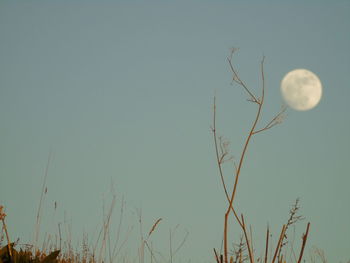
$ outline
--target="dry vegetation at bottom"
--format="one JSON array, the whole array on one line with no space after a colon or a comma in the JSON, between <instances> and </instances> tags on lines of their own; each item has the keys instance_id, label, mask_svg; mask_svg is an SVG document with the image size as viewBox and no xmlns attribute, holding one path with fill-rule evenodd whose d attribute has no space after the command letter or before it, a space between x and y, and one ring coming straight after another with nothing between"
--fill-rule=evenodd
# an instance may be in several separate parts
<instances>
[{"instance_id":1,"label":"dry vegetation at bottom","mask_svg":"<svg viewBox=\"0 0 350 263\"><path fill-rule=\"evenodd\" d=\"M168 257L162 255L154 249L151 239L152 235L157 231L159 225L162 221L162 218L157 219L144 236L142 232L142 219L141 214L138 214L139 218L141 243L134 258L129 255L125 255L118 256L121 250L128 240L129 234L120 240L119 245L112 247L109 241L109 237L111 214L111 209L105 218L98 237L94 246L90 246L86 236L83 238L83 242L79 249L74 249L69 240L65 241L60 246L60 241L55 241L47 239L40 248L29 245L22 245L18 244L18 240L11 243L5 220L6 215L3 210L3 206L0 206L0 218L2 222L2 230L0 233L0 263L90 263L113 262L137 262L142 263L147 262L156 263L165 262L169 263L178 262L175 257L187 240L188 231L176 245L172 240L172 235L174 236L178 226L170 230L169 248ZM294 231L289 237L288 230L294 230L295 224L304 219L299 213L299 199L297 199L289 211L289 216L284 228L284 234L280 236L277 247L272 257L265 254L265 258L260 256L253 262L297 262L298 259L294 247ZM243 263L250 262L248 246L243 235L241 235L239 241L232 246L229 252L230 262L237 263ZM314 249L308 260L303 262L318 263L316 262L327 263L326 257L321 249ZM220 262L224 260L222 254L218 255L217 251L214 248L216 260ZM266 242L266 249L268 249L269 237L270 236L269 229L267 229ZM250 228L249 238L252 240L252 229ZM287 261L287 247L289 250L289 256ZM273 251L270 247L268 251ZM251 243L251 249L254 250Z\"/></svg>"},{"instance_id":2,"label":"dry vegetation at bottom","mask_svg":"<svg viewBox=\"0 0 350 263\"><path fill-rule=\"evenodd\" d=\"M137 211L137 219L139 226L137 253L128 254L127 245L134 227L127 227L126 231L122 230L124 203L123 201L121 205L121 211L117 228L116 238L112 240L112 233L111 226L113 210L115 204L116 196L114 195L109 209L104 218L97 237L92 243L84 233L82 242L76 247L72 246L71 233L66 236L66 240L62 240L60 224L58 224L59 228L59 235L46 235L41 246L38 245L38 239L39 233L35 233L33 244L19 244L19 239L15 242L11 242L6 223L5 222L6 215L4 211L4 207L0 205L0 218L2 222L2 230L0 233L0 263L70 263L79 263L126 262L137 262L141 263L148 262L154 263L167 262L175 262L175 259L187 240L189 233L186 229L182 235L179 232L181 228L179 224L169 230L169 250L164 253L159 252L155 247L152 238L156 233L163 219L158 217L151 226L148 232L144 233L143 228L143 221L141 209ZM36 231L40 230L37 227Z\"/></svg>"}]
</instances>

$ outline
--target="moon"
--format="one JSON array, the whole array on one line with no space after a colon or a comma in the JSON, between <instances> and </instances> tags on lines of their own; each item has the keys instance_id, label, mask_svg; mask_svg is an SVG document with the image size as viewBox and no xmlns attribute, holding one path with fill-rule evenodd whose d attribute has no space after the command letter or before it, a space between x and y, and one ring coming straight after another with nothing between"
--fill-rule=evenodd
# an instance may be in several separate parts
<instances>
[{"instance_id":1,"label":"moon","mask_svg":"<svg viewBox=\"0 0 350 263\"><path fill-rule=\"evenodd\" d=\"M315 107L319 103L322 96L322 85L320 80L317 75L310 71L305 69L296 69L291 71L285 75L281 82L281 90L282 96L286 103L292 108L299 111L304 111L309 110Z\"/></svg>"}]
</instances>

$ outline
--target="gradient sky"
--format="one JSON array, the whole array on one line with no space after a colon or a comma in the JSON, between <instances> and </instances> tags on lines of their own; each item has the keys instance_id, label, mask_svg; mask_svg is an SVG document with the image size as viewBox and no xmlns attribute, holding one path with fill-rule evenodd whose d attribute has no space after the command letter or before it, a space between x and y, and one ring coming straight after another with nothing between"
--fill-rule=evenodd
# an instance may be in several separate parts
<instances>
[{"instance_id":1,"label":"gradient sky","mask_svg":"<svg viewBox=\"0 0 350 263\"><path fill-rule=\"evenodd\" d=\"M264 54L267 95L261 126L279 109L282 102L279 87L283 75L296 68L306 68L318 75L324 87L322 100L316 108L303 113L288 109L286 118L282 125L253 138L242 172L237 195L237 209L244 214L248 223L252 225L257 249L263 245L266 225L270 225L275 240L282 225L287 220L289 208L298 196L301 200L301 213L307 218L297 226L296 246L300 244L300 235L308 221L312 222L307 250L315 246L324 250L330 262L344 262L350 258L350 190L349 164L350 148L349 86L350 66L350 1L232 1L11 1L1 0L0 7L0 203L6 207L8 228L12 239L19 237L22 242L31 242L45 168L51 150L52 159L47 180L47 192L43 209L42 232L57 233L57 222L63 222L65 213L72 223L73 240L80 240L84 231L92 237L96 227L101 224L103 200L110 201L110 185L113 180L117 192L116 221L123 195L125 199L128 219L124 224L136 227L135 239L130 241L130 247L137 242L138 224L134 209L142 208L145 234L158 217L164 218L155 234L154 247L168 249L169 228L181 224L176 237L180 240L187 229L190 233L185 245L177 256L178 260L197 262L213 262L212 247L219 248L226 203L217 170L211 131L213 94L217 95L218 132L231 141L232 153L237 159L254 114L254 108L240 87L231 84L231 75L226 59L232 46L241 48L233 60L242 78L256 92L260 86L259 64ZM227 181L233 183L232 164L227 164ZM235 224L235 236L237 241L238 229ZM54 213L55 200L59 206Z\"/></svg>"}]
</instances>

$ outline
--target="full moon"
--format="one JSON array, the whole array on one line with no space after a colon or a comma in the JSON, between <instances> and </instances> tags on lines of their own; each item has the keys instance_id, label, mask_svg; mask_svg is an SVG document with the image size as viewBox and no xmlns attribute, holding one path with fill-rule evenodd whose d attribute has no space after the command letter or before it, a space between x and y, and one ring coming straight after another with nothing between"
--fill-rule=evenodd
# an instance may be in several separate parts
<instances>
[{"instance_id":1,"label":"full moon","mask_svg":"<svg viewBox=\"0 0 350 263\"><path fill-rule=\"evenodd\" d=\"M317 76L312 72L308 70L304 69L296 69L291 71L285 75L281 82L281 90L282 96L287 104L292 108L296 110L303 111L309 110L315 107L319 102L321 98L322 94L322 86L321 82Z\"/></svg>"}]
</instances>

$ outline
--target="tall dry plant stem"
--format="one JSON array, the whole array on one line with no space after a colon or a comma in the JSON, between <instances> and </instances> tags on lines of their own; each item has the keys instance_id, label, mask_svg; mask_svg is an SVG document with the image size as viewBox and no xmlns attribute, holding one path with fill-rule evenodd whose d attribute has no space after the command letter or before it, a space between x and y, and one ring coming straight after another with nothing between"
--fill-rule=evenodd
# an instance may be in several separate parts
<instances>
[{"instance_id":1,"label":"tall dry plant stem","mask_svg":"<svg viewBox=\"0 0 350 263\"><path fill-rule=\"evenodd\" d=\"M232 211L243 232L246 232L242 215L242 220L240 220L234 208L234 200L236 195L237 187L242 167L247 150L252 137L256 134L267 130L280 123L283 114L286 108L282 108L280 112L273 117L263 128L259 129L256 128L261 116L262 108L264 104L265 92L264 59L264 56L260 64L262 83L262 90L260 98L255 95L240 78L232 63L232 58L236 49L233 49L229 58L227 59L232 73L232 81L235 82L245 90L248 96L248 101L252 102L258 106L255 117L244 144L242 152L240 157L238 166L235 165L235 179L231 196L229 196L224 178L223 176L222 165L228 152L225 149L225 144L218 144L218 140L216 124L216 99L214 96L214 110L213 125L212 129L214 140L215 149L217 162L219 170L219 174L221 179L225 194L229 204L225 213L224 220L224 263L228 263L228 220L230 214ZM255 262L251 250L248 249L251 263ZM246 235L247 246L249 246L248 236ZM220 146L221 151L218 150Z\"/></svg>"},{"instance_id":2,"label":"tall dry plant stem","mask_svg":"<svg viewBox=\"0 0 350 263\"><path fill-rule=\"evenodd\" d=\"M253 123L247 138L245 142L239 163L236 172L235 180L230 200L229 205L225 214L224 223L224 257L225 263L228 263L228 240L227 236L228 230L228 220L231 209L233 209L233 203L237 189L238 181L240 174L245 155L250 141L254 133L255 129L260 117L262 107L264 102L265 86L264 77L264 73L263 69L264 57L261 63L261 68L263 84L262 89L262 95L260 100L256 99L256 98L246 87L244 83L239 79L237 74L232 65L231 58L228 60L231 68L234 75L234 80L239 80L239 82L248 93L251 97L251 101L258 104L258 108L255 119Z\"/></svg>"}]
</instances>

